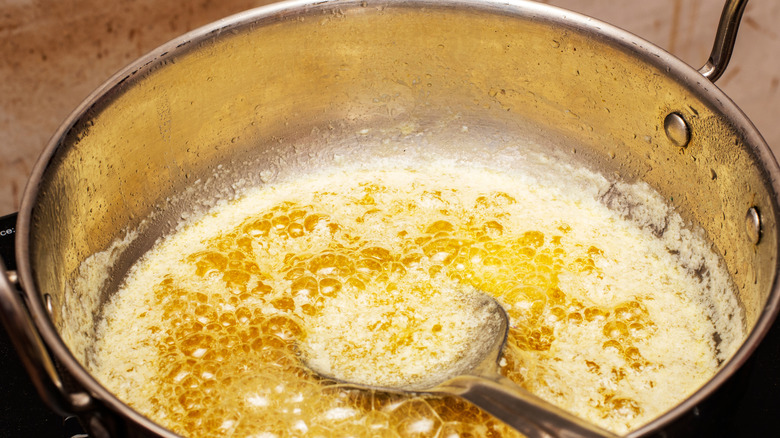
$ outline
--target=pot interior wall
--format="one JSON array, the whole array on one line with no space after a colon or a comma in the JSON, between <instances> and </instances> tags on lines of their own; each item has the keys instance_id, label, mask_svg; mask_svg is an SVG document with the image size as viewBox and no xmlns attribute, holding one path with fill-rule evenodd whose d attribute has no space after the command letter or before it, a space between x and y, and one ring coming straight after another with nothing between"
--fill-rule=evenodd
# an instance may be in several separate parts
<instances>
[{"instance_id":1,"label":"pot interior wall","mask_svg":"<svg viewBox=\"0 0 780 438\"><path fill-rule=\"evenodd\" d=\"M557 22L533 5L487 5L465 8L433 2L393 2L377 7L354 2L336 8L328 4L311 6L303 16L275 9L258 16L242 16L221 28L176 42L117 78L113 86L83 109L53 151L34 200L30 238L31 265L38 292L52 296L55 324L67 340L92 337L94 317L107 296L114 291L130 263L186 214L240 192L242 187L267 183L343 157L403 153L401 149L384 147L382 139L411 143L444 144L454 154L469 155L468 145L480 140L491 148L536 146L570 156L616 180L647 182L665 197L685 219L702 226L717 252L724 257L745 309L745 324L752 329L772 289L776 266L776 198L754 144L762 141L748 124L734 120L731 104L701 93L709 85L675 77L684 67L676 62L668 70L657 57L647 55L620 33L615 41L602 36L583 19L569 18ZM92 297L68 297L85 260L110 248L111 275L96 279ZM679 112L693 131L690 143L684 150L669 143L662 124L669 112ZM752 245L745 233L745 213L753 205L762 213L763 233L760 245ZM112 246L112 242L129 235L127 246ZM86 349L71 346L80 361Z\"/></svg>"}]
</instances>

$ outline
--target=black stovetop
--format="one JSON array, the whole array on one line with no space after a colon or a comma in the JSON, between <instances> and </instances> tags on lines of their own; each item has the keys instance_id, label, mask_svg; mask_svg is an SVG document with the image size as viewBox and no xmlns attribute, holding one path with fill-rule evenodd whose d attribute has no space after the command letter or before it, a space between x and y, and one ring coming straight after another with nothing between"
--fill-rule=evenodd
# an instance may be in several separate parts
<instances>
[{"instance_id":1,"label":"black stovetop","mask_svg":"<svg viewBox=\"0 0 780 438\"><path fill-rule=\"evenodd\" d=\"M69 438L79 436L83 432L76 418L64 418L54 413L45 406L36 393L4 329L0 328L0 381L0 437Z\"/></svg>"}]
</instances>

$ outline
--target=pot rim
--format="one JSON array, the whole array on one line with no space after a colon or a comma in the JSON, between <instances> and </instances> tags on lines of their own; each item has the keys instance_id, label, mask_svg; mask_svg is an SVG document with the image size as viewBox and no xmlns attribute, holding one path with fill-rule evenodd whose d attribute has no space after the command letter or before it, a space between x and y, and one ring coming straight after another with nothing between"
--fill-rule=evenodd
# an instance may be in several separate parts
<instances>
[{"instance_id":1,"label":"pot rim","mask_svg":"<svg viewBox=\"0 0 780 438\"><path fill-rule=\"evenodd\" d=\"M731 99L695 69L659 47L631 33L588 16L556 7L525 0L382 0L368 2L357 0L290 0L251 9L216 21L186 33L152 50L115 74L89 95L65 120L55 132L34 166L23 195L17 226L16 249L17 271L34 321L44 341L56 359L82 388L110 409L123 415L149 431L165 437L173 437L177 435L134 410L111 393L90 374L72 354L59 335L45 308L42 295L35 282L30 258L31 220L41 182L69 130L88 113L90 108L103 101L126 80L150 71L201 42L205 42L223 33L242 32L247 25L281 21L314 11L371 6L390 8L468 9L507 16L530 17L536 20L574 30L586 36L608 42L645 63L664 71L738 126L748 145L756 156L774 191L774 205L780 205L780 168L768 145L753 124ZM753 329L736 352L722 368L700 388L686 399L659 417L631 432L626 436L635 437L660 429L693 408L716 390L744 364L769 330L780 308L780 286L775 274L771 292ZM780 266L780 261L775 262L775 273Z\"/></svg>"}]
</instances>

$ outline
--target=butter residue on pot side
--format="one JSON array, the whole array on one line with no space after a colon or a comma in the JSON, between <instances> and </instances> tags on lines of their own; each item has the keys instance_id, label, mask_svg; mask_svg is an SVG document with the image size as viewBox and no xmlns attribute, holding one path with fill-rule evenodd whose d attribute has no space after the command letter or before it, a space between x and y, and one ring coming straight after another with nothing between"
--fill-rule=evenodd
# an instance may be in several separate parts
<instances>
[{"instance_id":1,"label":"butter residue on pot side","mask_svg":"<svg viewBox=\"0 0 780 438\"><path fill-rule=\"evenodd\" d=\"M99 381L134 408L177 433L188 436L445 436L516 436L515 432L474 406L452 397L418 397L363 391L318 378L301 364L295 345L315 329L311 326L348 296L387 301L388 317L407 303L399 292L410 284L468 283L496 297L506 308L512 324L501 368L503 374L541 397L603 427L622 433L644 424L679 403L710 378L743 338L740 326L716 317L740 312L726 273L701 237L685 229L679 217L671 218L663 239L603 204L604 194L616 188L594 173L586 190L573 190L565 184L568 168L560 168L562 184L547 184L552 178L444 161L427 164L399 163L371 168L335 170L261 188L187 225L157 245L131 271L123 287L104 308L89 367ZM678 254L707 261L709 274L706 286ZM621 186L624 193L641 194L646 202L656 202L645 186ZM353 355L358 368L361 355Z\"/></svg>"}]
</instances>

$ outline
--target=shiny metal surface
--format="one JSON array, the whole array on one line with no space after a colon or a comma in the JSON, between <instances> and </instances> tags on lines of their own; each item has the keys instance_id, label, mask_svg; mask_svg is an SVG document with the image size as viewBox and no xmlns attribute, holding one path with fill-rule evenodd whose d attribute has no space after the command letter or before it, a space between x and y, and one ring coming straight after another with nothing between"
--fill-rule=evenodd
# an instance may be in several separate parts
<instances>
[{"instance_id":1,"label":"shiny metal surface","mask_svg":"<svg viewBox=\"0 0 780 438\"><path fill-rule=\"evenodd\" d=\"M82 393L68 393L64 388L64 384L53 360L46 352L44 344L22 300L16 295L20 293L14 285L17 276L11 271L6 275L0 275L0 301L2 322L8 332L16 334L11 338L33 380L47 386L42 393L47 404L59 413L80 412L92 408L90 398ZM4 264L0 260L0 269L5 270Z\"/></svg>"},{"instance_id":2,"label":"shiny metal surface","mask_svg":"<svg viewBox=\"0 0 780 438\"><path fill-rule=\"evenodd\" d=\"M491 297L485 295L495 308L494 314L498 317L500 336L489 337L480 340L486 344L488 352L467 372L449 379L435 386L423 389L422 392L456 395L467 400L505 422L529 438L581 437L604 438L616 438L617 435L593 425L545 401L529 392L509 379L502 376L499 371L499 362L502 356L502 351L509 329L509 318L504 309Z\"/></svg>"},{"instance_id":3,"label":"shiny metal surface","mask_svg":"<svg viewBox=\"0 0 780 438\"><path fill-rule=\"evenodd\" d=\"M758 211L755 207L752 207L747 210L745 221L746 221L746 232L750 241L754 244L758 244L761 238L761 220L760 215Z\"/></svg>"},{"instance_id":4,"label":"shiny metal surface","mask_svg":"<svg viewBox=\"0 0 780 438\"><path fill-rule=\"evenodd\" d=\"M618 29L583 16L529 2L457 1L403 1L291 2L238 15L174 40L117 75L88 99L61 128L35 168L20 211L17 257L22 288L26 292L34 324L45 344L71 378L64 382L65 393L88 393L96 403L120 415L110 427L138 429L140 435L175 436L118 401L84 370L85 355L64 344L62 337L92 336L94 325L60 317L63 312L96 316L130 264L184 215L241 192L242 185L262 184L306 170L324 159L398 153L381 147L383 138L412 142L421 136L431 143L447 144L454 155L467 157L469 140L497 148L535 143L600 171L617 181L644 181L661 193L685 219L700 226L727 264L745 310L744 324L751 331L742 348L703 389L664 415L629 435L637 436L656 431L696 405L733 374L759 342L778 310L778 166L762 138L745 116L721 91L691 68L655 46ZM87 260L123 237L136 235L126 247L113 247L114 262L106 279L87 296L72 296L72 285ZM663 121L672 112L685 118L691 134L687 148L669 148ZM755 206L761 213L762 237L757 246L736 237L745 233L745 212ZM50 320L41 296L47 292L57 312ZM372 138L358 134L369 128Z\"/></svg>"},{"instance_id":5,"label":"shiny metal surface","mask_svg":"<svg viewBox=\"0 0 780 438\"><path fill-rule=\"evenodd\" d=\"M690 141L691 133L686 121L679 113L670 113L664 120L664 130L670 142L676 146L681 147L686 147Z\"/></svg>"},{"instance_id":6,"label":"shiny metal surface","mask_svg":"<svg viewBox=\"0 0 780 438\"><path fill-rule=\"evenodd\" d=\"M18 287L18 279L19 281L18 275L16 271L4 271L5 275L7 279L9 286L10 287Z\"/></svg>"},{"instance_id":7,"label":"shiny metal surface","mask_svg":"<svg viewBox=\"0 0 780 438\"><path fill-rule=\"evenodd\" d=\"M749 0L727 0L721 16L712 50L707 62L698 71L708 79L713 82L717 81L721 76L725 70L730 60L733 50L742 16Z\"/></svg>"},{"instance_id":8,"label":"shiny metal surface","mask_svg":"<svg viewBox=\"0 0 780 438\"><path fill-rule=\"evenodd\" d=\"M528 438L583 437L601 438L617 436L575 416L536 396L499 373L499 365L510 327L509 316L501 305L493 297L478 289L471 288L466 299L469 304L470 312L476 315L483 309L487 309L487 316L481 320L478 328L479 336L473 338L462 357L451 363L438 364L443 368L422 381L400 382L392 386L379 386L374 382L342 380L343 370L335 369L322 369L322 364L312 358L305 344L301 346L303 363L308 368L323 377L363 389L388 392L456 395L465 399L508 424Z\"/></svg>"}]
</instances>

